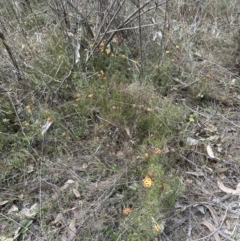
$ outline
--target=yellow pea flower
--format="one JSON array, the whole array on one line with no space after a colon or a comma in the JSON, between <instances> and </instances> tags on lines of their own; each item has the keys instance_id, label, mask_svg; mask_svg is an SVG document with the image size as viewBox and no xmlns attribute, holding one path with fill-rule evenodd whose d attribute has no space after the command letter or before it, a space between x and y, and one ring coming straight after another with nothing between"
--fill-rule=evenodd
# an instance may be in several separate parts
<instances>
[{"instance_id":1,"label":"yellow pea flower","mask_svg":"<svg viewBox=\"0 0 240 241\"><path fill-rule=\"evenodd\" d=\"M155 151L153 151L157 154L161 154L162 152L160 148L155 148Z\"/></svg>"},{"instance_id":2,"label":"yellow pea flower","mask_svg":"<svg viewBox=\"0 0 240 241\"><path fill-rule=\"evenodd\" d=\"M131 208L125 208L124 210L123 208L123 213L124 215L128 215L131 211Z\"/></svg>"},{"instance_id":3,"label":"yellow pea flower","mask_svg":"<svg viewBox=\"0 0 240 241\"><path fill-rule=\"evenodd\" d=\"M151 178L147 176L143 179L142 183L145 188L148 188L152 186L153 184L153 182Z\"/></svg>"}]
</instances>

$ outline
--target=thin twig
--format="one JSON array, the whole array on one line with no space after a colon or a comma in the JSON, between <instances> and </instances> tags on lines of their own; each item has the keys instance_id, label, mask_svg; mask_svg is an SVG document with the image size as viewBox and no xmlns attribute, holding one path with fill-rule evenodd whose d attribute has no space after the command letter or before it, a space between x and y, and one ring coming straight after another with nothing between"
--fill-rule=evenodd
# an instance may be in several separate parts
<instances>
[{"instance_id":1,"label":"thin twig","mask_svg":"<svg viewBox=\"0 0 240 241\"><path fill-rule=\"evenodd\" d=\"M118 13L121 9L123 4L126 0L123 0L114 14L114 15L110 21L101 37L97 43L97 45L95 40L94 45L94 47L93 47L89 56L90 58L93 52L94 53L96 49L105 37L105 36L108 32L108 30L112 23L114 19ZM105 48L106 48L108 44L106 43L104 47ZM100 30L98 34L97 36L100 36ZM88 62L88 59L85 61ZM103 25L104 24L102 24L101 29Z\"/></svg>"},{"instance_id":2,"label":"thin twig","mask_svg":"<svg viewBox=\"0 0 240 241\"><path fill-rule=\"evenodd\" d=\"M81 19L81 23L82 21L84 28L85 26L86 31L90 36L93 40L94 36L94 35L91 29L91 28L83 14L68 0L67 1L67 2L75 11L79 16L80 14Z\"/></svg>"},{"instance_id":3,"label":"thin twig","mask_svg":"<svg viewBox=\"0 0 240 241\"><path fill-rule=\"evenodd\" d=\"M18 80L19 81L23 79L19 68L16 60L12 52L10 47L9 46L6 42L5 36L4 36L3 32L0 31L0 39L1 39L4 46L14 66L16 70L16 73Z\"/></svg>"},{"instance_id":4,"label":"thin twig","mask_svg":"<svg viewBox=\"0 0 240 241\"><path fill-rule=\"evenodd\" d=\"M140 0L138 0L138 10L139 8L138 14L138 18L139 30L138 28L139 32L139 47L140 63L140 75L139 77L140 85L142 85L142 81L141 78L143 71L143 63L142 48L142 38L141 23L141 15L140 4Z\"/></svg>"}]
</instances>

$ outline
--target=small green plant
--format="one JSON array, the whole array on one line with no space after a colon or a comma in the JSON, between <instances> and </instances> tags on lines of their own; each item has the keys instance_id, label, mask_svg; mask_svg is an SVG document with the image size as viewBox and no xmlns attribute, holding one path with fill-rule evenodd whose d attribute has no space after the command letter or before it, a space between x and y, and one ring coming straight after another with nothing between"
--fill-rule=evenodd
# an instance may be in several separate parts
<instances>
[{"instance_id":1,"label":"small green plant","mask_svg":"<svg viewBox=\"0 0 240 241\"><path fill-rule=\"evenodd\" d=\"M191 122L194 122L196 117L197 117L197 113L193 112L195 113L190 114L188 119L190 123Z\"/></svg>"}]
</instances>

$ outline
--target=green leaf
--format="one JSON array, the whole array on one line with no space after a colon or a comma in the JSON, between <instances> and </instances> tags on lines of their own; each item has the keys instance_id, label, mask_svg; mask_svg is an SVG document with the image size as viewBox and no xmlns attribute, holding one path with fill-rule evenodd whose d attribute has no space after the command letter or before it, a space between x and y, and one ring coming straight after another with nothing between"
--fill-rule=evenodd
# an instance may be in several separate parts
<instances>
[{"instance_id":1,"label":"green leaf","mask_svg":"<svg viewBox=\"0 0 240 241\"><path fill-rule=\"evenodd\" d=\"M24 234L28 231L28 227L32 224L33 220L29 220L24 226L21 231L22 234Z\"/></svg>"}]
</instances>

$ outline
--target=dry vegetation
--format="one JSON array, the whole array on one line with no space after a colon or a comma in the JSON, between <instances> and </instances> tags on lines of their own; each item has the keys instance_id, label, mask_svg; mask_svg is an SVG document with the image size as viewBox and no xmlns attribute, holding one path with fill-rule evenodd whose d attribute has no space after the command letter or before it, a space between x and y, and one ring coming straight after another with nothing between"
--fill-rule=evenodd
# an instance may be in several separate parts
<instances>
[{"instance_id":1,"label":"dry vegetation","mask_svg":"<svg viewBox=\"0 0 240 241\"><path fill-rule=\"evenodd\" d=\"M0 116L0 154L1 158L0 181L0 240L67 240L112 241L191 240L240 241L239 215L240 175L239 144L240 110L239 106L240 94L239 84L240 78L240 38L239 21L240 7L237 0L168 0L164 1L118 0L89 1L85 0L2 0L0 4Z\"/></svg>"}]
</instances>

